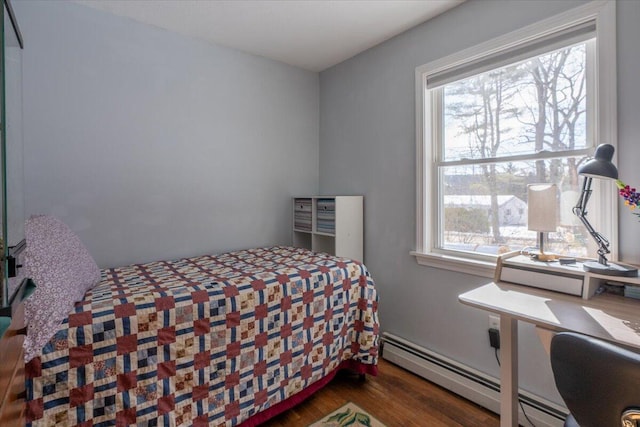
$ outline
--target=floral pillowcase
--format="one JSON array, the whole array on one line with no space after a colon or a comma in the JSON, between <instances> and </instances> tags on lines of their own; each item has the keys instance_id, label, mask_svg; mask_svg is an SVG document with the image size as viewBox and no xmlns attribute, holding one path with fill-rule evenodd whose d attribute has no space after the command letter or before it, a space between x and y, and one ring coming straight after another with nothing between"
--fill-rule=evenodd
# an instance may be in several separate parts
<instances>
[{"instance_id":1,"label":"floral pillowcase","mask_svg":"<svg viewBox=\"0 0 640 427\"><path fill-rule=\"evenodd\" d=\"M25 222L26 249L24 263L26 277L32 279L36 286L36 290L25 302L25 319L27 323L27 335L23 344L25 351L25 362L41 354L42 349L55 334L63 321L72 310L75 302L80 301L88 290L95 286L100 280L100 270L86 248L75 233L59 220L50 216L33 216Z\"/></svg>"}]
</instances>

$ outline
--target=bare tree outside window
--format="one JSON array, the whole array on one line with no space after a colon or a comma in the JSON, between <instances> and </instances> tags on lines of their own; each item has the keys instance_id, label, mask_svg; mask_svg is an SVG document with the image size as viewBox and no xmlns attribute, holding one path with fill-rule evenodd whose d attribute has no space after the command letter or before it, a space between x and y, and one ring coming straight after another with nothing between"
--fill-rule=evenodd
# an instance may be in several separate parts
<instances>
[{"instance_id":1,"label":"bare tree outside window","mask_svg":"<svg viewBox=\"0 0 640 427\"><path fill-rule=\"evenodd\" d=\"M556 183L562 194L570 194L578 189L577 162L580 157L571 151L590 147L587 122L587 42L565 48L448 84L439 89L442 101L442 127L441 158L438 164L442 198L440 211L445 225L441 231L442 248L495 254L535 245L536 234L527 230L526 217L527 203L526 184L542 182ZM555 250L574 255L585 255L583 230L575 223L563 221L558 230ZM559 199L558 208L568 206Z\"/></svg>"}]
</instances>

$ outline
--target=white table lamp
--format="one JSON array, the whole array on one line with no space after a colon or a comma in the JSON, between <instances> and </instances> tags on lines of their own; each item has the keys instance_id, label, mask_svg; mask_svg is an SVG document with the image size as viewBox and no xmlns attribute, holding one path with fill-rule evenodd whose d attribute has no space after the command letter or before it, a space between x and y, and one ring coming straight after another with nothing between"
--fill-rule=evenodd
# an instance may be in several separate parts
<instances>
[{"instance_id":1,"label":"white table lamp","mask_svg":"<svg viewBox=\"0 0 640 427\"><path fill-rule=\"evenodd\" d=\"M556 255L544 253L545 233L550 232L555 232L558 224L558 192L556 184L530 184L527 189L528 205L528 230L538 231L538 244L540 252L536 258L541 261L549 261L555 259Z\"/></svg>"}]
</instances>

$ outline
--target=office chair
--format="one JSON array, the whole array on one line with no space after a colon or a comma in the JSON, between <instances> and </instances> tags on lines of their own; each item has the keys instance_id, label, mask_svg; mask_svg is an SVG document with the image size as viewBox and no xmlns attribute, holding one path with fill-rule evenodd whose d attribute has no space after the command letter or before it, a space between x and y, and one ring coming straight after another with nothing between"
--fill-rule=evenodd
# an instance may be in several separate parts
<instances>
[{"instance_id":1,"label":"office chair","mask_svg":"<svg viewBox=\"0 0 640 427\"><path fill-rule=\"evenodd\" d=\"M640 354L597 339L575 333L564 332L556 334L552 339L550 352L552 368L557 389L570 412L564 423L564 427L637 427L640 420Z\"/></svg>"}]
</instances>

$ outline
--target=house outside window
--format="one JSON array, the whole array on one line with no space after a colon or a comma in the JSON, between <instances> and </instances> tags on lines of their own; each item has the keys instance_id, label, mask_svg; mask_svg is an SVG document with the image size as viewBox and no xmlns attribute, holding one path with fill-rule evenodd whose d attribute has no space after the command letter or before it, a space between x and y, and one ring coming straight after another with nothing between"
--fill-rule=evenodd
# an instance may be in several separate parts
<instances>
[{"instance_id":1,"label":"house outside window","mask_svg":"<svg viewBox=\"0 0 640 427\"><path fill-rule=\"evenodd\" d=\"M571 256L590 256L593 248L588 232L571 211L579 196L581 180L577 173L578 167L599 143L615 143L615 3L611 2L594 2L455 55L418 67L416 77L418 177L417 242L415 254L422 264L441 266L456 258L454 269L458 269L459 261L493 264L499 254L536 246L536 232L527 230L527 185L535 183L555 183L560 190L558 199L559 225L556 233L550 233L546 250ZM615 243L615 193L611 183L602 183L593 191L591 206L598 207L589 213L590 221Z\"/></svg>"}]
</instances>

